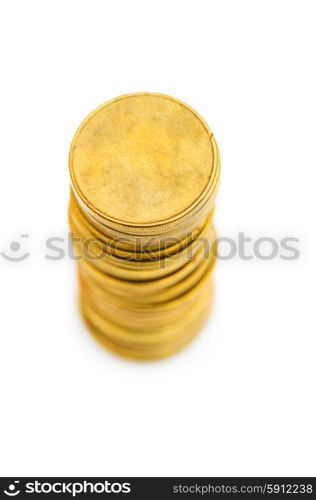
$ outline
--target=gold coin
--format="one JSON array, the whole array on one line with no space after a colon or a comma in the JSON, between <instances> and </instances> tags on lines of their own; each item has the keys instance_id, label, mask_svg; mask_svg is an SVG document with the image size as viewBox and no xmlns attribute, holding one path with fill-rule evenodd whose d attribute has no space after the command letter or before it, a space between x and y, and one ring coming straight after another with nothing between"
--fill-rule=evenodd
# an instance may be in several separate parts
<instances>
[{"instance_id":1,"label":"gold coin","mask_svg":"<svg viewBox=\"0 0 316 500\"><path fill-rule=\"evenodd\" d=\"M127 235L115 239L108 235L106 227L91 221L87 217L80 208L72 194L69 206L69 221L75 234L84 235L84 240L88 239L109 254L128 259L138 256L142 260L146 260L146 255L149 256L147 260L157 257L163 257L165 254L170 255L177 252L186 246L200 235L204 229L208 221L213 217L214 209L207 213L206 217L196 219L193 227L186 228L186 233L180 238L175 234L164 235L157 240L157 238L150 238L138 237L136 240Z\"/></svg>"},{"instance_id":2,"label":"gold coin","mask_svg":"<svg viewBox=\"0 0 316 500\"><path fill-rule=\"evenodd\" d=\"M136 333L114 323L97 314L88 306L86 301L81 302L81 309L84 317L89 325L92 332L97 338L102 343L112 350L122 355L139 359L154 359L171 355L179 350L183 347L198 333L208 314L211 304L210 297L207 301L201 302L200 307L196 307L190 316L186 318L186 322L178 321L159 329L144 333Z\"/></svg>"},{"instance_id":3,"label":"gold coin","mask_svg":"<svg viewBox=\"0 0 316 500\"><path fill-rule=\"evenodd\" d=\"M197 207L213 187L213 180L218 170L218 156L215 152L216 146L211 132L201 117L187 105L174 98L160 94L140 93L122 96L105 103L88 116L79 128L74 138L70 151L69 161L72 184L77 198L87 211L110 227L148 230L180 220Z\"/></svg>"},{"instance_id":4,"label":"gold coin","mask_svg":"<svg viewBox=\"0 0 316 500\"><path fill-rule=\"evenodd\" d=\"M188 290L195 286L214 264L214 261L211 256L207 259L203 259L200 264L192 269L187 276L178 280L176 276L172 275L161 280L149 282L139 282L135 287L135 283L110 277L104 273L99 273L90 265L85 261L80 261L79 266L79 273L94 283L102 290L120 296L133 302L152 303L150 304L165 302L185 293Z\"/></svg>"},{"instance_id":5,"label":"gold coin","mask_svg":"<svg viewBox=\"0 0 316 500\"><path fill-rule=\"evenodd\" d=\"M71 218L70 225L75 236L74 245L78 257L88 262L98 270L110 276L123 279L130 281L148 281L160 279L171 274L176 273L191 262L196 263L196 258L203 258L203 255L207 256L214 253L214 247L216 235L211 218L206 224L195 239L189 238L185 247L180 246L177 253L173 252L169 256L169 252L158 259L157 256L151 260L147 260L151 254L148 254L146 260L142 260L139 254L136 260L129 258L119 258L111 253L104 252L102 248L102 244L94 238L85 239L84 233L78 229L78 227ZM84 245L88 241L88 246Z\"/></svg>"},{"instance_id":6,"label":"gold coin","mask_svg":"<svg viewBox=\"0 0 316 500\"><path fill-rule=\"evenodd\" d=\"M180 306L170 309L159 309L154 306L147 309L131 309L128 302L121 302L119 305L112 301L103 299L99 290L95 289L93 285L86 280L80 278L80 293L81 301L88 304L93 310L101 316L128 329L139 331L144 331L148 332L151 330L173 322L177 320L185 321L185 319L192 309L196 309L196 306L202 301L209 301L210 296L212 296L213 284L211 279L208 284L202 292L197 294L192 297L188 296L186 302Z\"/></svg>"}]
</instances>

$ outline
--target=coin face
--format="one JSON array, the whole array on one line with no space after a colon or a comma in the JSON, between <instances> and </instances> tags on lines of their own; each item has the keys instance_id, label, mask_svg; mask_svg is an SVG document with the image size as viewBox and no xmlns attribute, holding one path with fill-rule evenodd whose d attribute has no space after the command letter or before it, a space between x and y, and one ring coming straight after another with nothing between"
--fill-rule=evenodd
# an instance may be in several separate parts
<instances>
[{"instance_id":1,"label":"coin face","mask_svg":"<svg viewBox=\"0 0 316 500\"><path fill-rule=\"evenodd\" d=\"M190 107L175 99L161 94L139 93L119 97L99 107L82 123L75 136L71 147L69 160L71 177L74 190L82 203L101 218L119 223L144 226L171 220L194 208L208 190L214 170L214 153L210 130L201 118Z\"/></svg>"}]
</instances>

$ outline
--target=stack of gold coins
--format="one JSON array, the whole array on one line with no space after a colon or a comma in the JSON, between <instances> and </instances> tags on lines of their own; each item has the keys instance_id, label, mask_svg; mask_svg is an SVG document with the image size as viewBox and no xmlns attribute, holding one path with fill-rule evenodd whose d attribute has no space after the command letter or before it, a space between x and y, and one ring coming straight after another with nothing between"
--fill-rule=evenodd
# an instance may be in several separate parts
<instances>
[{"instance_id":1,"label":"stack of gold coins","mask_svg":"<svg viewBox=\"0 0 316 500\"><path fill-rule=\"evenodd\" d=\"M214 203L219 183L220 163L218 149L213 135L203 119L191 108L175 98L155 93L135 93L116 98L100 106L85 119L76 133L71 146L69 159L71 182L69 217L78 263L81 311L92 333L106 347L124 356L140 359L155 359L173 354L188 343L200 329L207 316L213 295L212 281L215 235L213 224Z\"/></svg>"}]
</instances>

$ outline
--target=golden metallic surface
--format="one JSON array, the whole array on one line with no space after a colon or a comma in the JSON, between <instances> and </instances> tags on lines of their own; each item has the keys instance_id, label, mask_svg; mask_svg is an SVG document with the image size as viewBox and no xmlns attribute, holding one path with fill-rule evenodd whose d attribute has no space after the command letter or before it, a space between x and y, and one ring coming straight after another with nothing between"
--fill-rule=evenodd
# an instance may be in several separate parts
<instances>
[{"instance_id":1,"label":"golden metallic surface","mask_svg":"<svg viewBox=\"0 0 316 500\"><path fill-rule=\"evenodd\" d=\"M81 300L91 307L97 313L115 323L126 327L128 330L137 328L140 331L149 331L155 328L160 328L165 324L175 321L183 322L183 315L187 316L191 310L196 309L199 303L206 301L211 294L213 295L213 282L209 279L205 279L195 290L186 292L185 294L167 302L155 303L130 302L112 294L108 293L81 275L79 275L80 289Z\"/></svg>"},{"instance_id":2,"label":"golden metallic surface","mask_svg":"<svg viewBox=\"0 0 316 500\"><path fill-rule=\"evenodd\" d=\"M190 316L186 318L187 322L178 322L178 324L159 329L153 332L143 333L141 339L135 332L127 330L129 328L121 328L95 313L87 305L85 301L81 301L81 310L84 318L91 331L97 340L103 345L114 352L128 358L143 360L157 359L169 356L176 353L192 340L199 331L207 317L211 306L211 295L206 301L201 304L202 307L196 309L196 315Z\"/></svg>"},{"instance_id":3,"label":"golden metallic surface","mask_svg":"<svg viewBox=\"0 0 316 500\"><path fill-rule=\"evenodd\" d=\"M161 359L175 354L186 346L193 339L203 326L204 323L209 313L209 308L208 306L195 323L186 330L181 333L181 337L173 342L163 343L160 345L152 348L144 347L143 348L127 345L123 345L115 340L113 341L104 331L100 330L92 323L90 321L83 311L82 312L83 317L92 334L100 344L116 354L129 359L141 360L145 361Z\"/></svg>"},{"instance_id":4,"label":"golden metallic surface","mask_svg":"<svg viewBox=\"0 0 316 500\"><path fill-rule=\"evenodd\" d=\"M74 244L78 256L86 257L84 261L91 263L97 269L110 276L121 278L131 281L141 281L156 280L177 272L192 261L192 265L196 264L198 258L200 260L212 253L216 238L215 232L211 218L209 218L203 228L196 233L195 240L191 235L187 237L187 245L184 247L181 241L178 245L178 252L174 252L173 249L168 248L168 252L158 256L153 252L149 252L144 257L142 253L126 254L127 257L118 256L112 249L103 249L99 235L97 240L91 236L88 232L84 233L70 215L70 226L76 237ZM152 260L148 260L151 255ZM88 245L84 244L88 241Z\"/></svg>"},{"instance_id":5,"label":"golden metallic surface","mask_svg":"<svg viewBox=\"0 0 316 500\"><path fill-rule=\"evenodd\" d=\"M211 140L212 134L202 119L188 106L173 98L159 94L141 93L122 96L106 103L95 110L82 124L75 135L70 152L70 172L74 188L81 201L95 213L107 221L136 226L148 226L181 217L186 211L193 209L209 190L214 167L214 147Z\"/></svg>"},{"instance_id":6,"label":"golden metallic surface","mask_svg":"<svg viewBox=\"0 0 316 500\"><path fill-rule=\"evenodd\" d=\"M211 271L214 263L214 259L203 259L199 266L192 271L188 276L184 277L179 281L176 276L171 276L171 282L169 277L164 278L155 282L139 282L135 287L135 283L121 280L96 272L92 266L83 261L79 261L79 274L99 286L103 290L122 297L131 302L140 301L144 304L148 303L152 304L165 302L182 295L200 282L205 274Z\"/></svg>"},{"instance_id":7,"label":"golden metallic surface","mask_svg":"<svg viewBox=\"0 0 316 500\"><path fill-rule=\"evenodd\" d=\"M214 137L201 117L187 105L176 99L161 94L139 93L122 96L106 103L90 114L78 129L70 148L69 163L72 186L69 207L69 222L73 237L73 247L78 259L77 267L80 290L80 310L91 332L100 343L119 355L142 360L157 359L175 353L193 339L205 321L214 295L212 275L215 259L216 234L213 223L214 204L219 185L220 165L219 154Z\"/></svg>"},{"instance_id":8,"label":"golden metallic surface","mask_svg":"<svg viewBox=\"0 0 316 500\"><path fill-rule=\"evenodd\" d=\"M134 309L127 308L125 303L117 304L106 299L100 292L80 278L81 294L81 298L82 302L88 305L101 316L115 323L124 327L128 330L135 330L139 332L148 332L152 329L159 329L165 324L169 324L176 321L181 322L185 310L186 315L192 310L196 308L201 301L208 302L211 295L211 283L206 287L204 291L200 293L189 302L185 304L185 307L180 305L171 309L160 309L154 306L146 309Z\"/></svg>"},{"instance_id":9,"label":"golden metallic surface","mask_svg":"<svg viewBox=\"0 0 316 500\"><path fill-rule=\"evenodd\" d=\"M83 234L85 239L88 237L96 240L100 247L106 247L111 254L117 253L118 256L122 256L133 255L141 252L139 245L140 243L148 249L150 249L150 254L162 256L165 253L169 255L178 252L181 248L185 248L188 244L202 234L206 225L213 216L214 211L214 207L207 212L207 217L203 216L202 219L195 217L193 226L187 226L184 233L181 237L173 232L172 234L164 234L159 237L145 236L135 238L125 234L118 238L111 237L107 232L107 228L96 221L93 221L84 214L71 192L69 207L69 222L75 229L73 232Z\"/></svg>"},{"instance_id":10,"label":"golden metallic surface","mask_svg":"<svg viewBox=\"0 0 316 500\"><path fill-rule=\"evenodd\" d=\"M210 265L214 263L213 255L206 256L203 247L184 266L177 270L161 277L155 277L152 279L148 279L150 275L143 275L144 279L140 280L122 279L122 277L113 276L103 271L92 265L90 261L82 259L78 264L78 269L79 273L100 287L109 291L110 289L118 290L118 293L130 292L130 295L137 297L152 294L156 294L169 288L173 287L177 284L182 284L198 270L202 271L207 269L210 261Z\"/></svg>"}]
</instances>

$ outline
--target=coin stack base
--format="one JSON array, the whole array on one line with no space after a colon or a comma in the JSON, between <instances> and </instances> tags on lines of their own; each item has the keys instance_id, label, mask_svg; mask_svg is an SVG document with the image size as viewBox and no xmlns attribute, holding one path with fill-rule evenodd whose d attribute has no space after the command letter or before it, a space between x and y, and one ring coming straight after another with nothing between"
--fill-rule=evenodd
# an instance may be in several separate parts
<instances>
[{"instance_id":1,"label":"coin stack base","mask_svg":"<svg viewBox=\"0 0 316 500\"><path fill-rule=\"evenodd\" d=\"M124 357L146 360L161 358L175 353L188 344L201 329L208 315L214 296L212 274L215 262L214 251L216 236L213 222L214 204L219 182L220 161L216 142L208 127L195 111L176 99L161 94L139 93L122 96L106 103L89 115L79 128L72 143L69 157L71 181L71 192L69 208L69 222L77 259L81 313L93 336L105 347Z\"/></svg>"}]
</instances>

